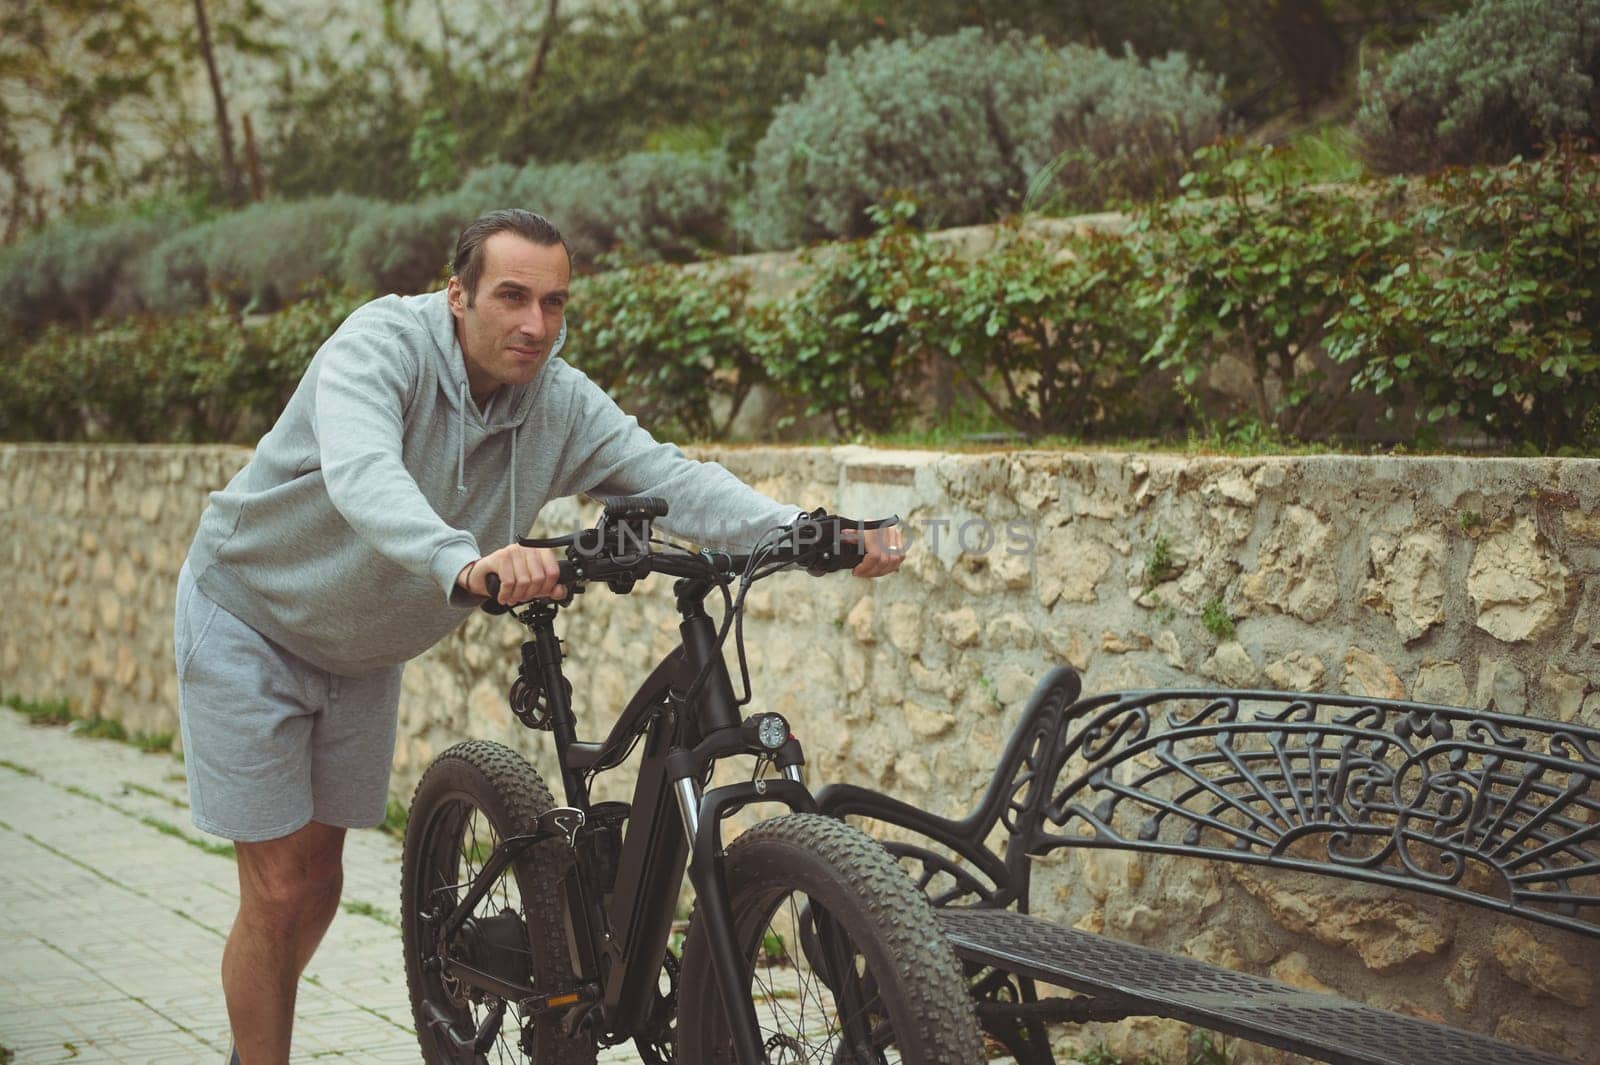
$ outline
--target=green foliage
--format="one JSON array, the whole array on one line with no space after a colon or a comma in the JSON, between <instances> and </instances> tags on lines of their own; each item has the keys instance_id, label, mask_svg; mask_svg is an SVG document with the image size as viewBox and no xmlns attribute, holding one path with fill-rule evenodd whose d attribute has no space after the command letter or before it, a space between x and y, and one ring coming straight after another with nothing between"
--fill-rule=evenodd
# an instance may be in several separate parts
<instances>
[{"instance_id":1,"label":"green foliage","mask_svg":"<svg viewBox=\"0 0 1600 1065\"><path fill-rule=\"evenodd\" d=\"M138 315L107 322L85 331L52 325L0 366L0 438L42 440L127 440L137 442L251 441L272 422L314 352L360 299L347 293L332 293L309 299L256 323L246 323L237 310L220 300L190 313L165 317Z\"/></svg>"},{"instance_id":2,"label":"green foliage","mask_svg":"<svg viewBox=\"0 0 1600 1065\"><path fill-rule=\"evenodd\" d=\"M169 313L195 307L218 295L243 308L271 311L297 298L320 283L335 277L348 233L374 208L372 202L349 196L334 196L289 203L257 204L185 230L153 249L144 263L138 291L142 306Z\"/></svg>"},{"instance_id":3,"label":"green foliage","mask_svg":"<svg viewBox=\"0 0 1600 1065\"><path fill-rule=\"evenodd\" d=\"M429 198L415 203L375 204L351 230L343 248L338 273L339 279L352 288L387 293L415 293L436 290L449 275L449 266L460 230L479 213L469 208L466 198L457 193Z\"/></svg>"},{"instance_id":4,"label":"green foliage","mask_svg":"<svg viewBox=\"0 0 1600 1065\"><path fill-rule=\"evenodd\" d=\"M823 74L809 80L803 96L778 108L752 159L750 196L740 226L757 247L785 247L825 238L864 236L873 229L868 209L900 191L919 201L919 222L929 227L981 222L1018 209L1035 175L1050 168L1034 193L1067 203L1099 205L1108 194L1149 192L1174 178L1186 151L1216 134L1222 122L1222 103L1215 80L1193 70L1180 55L1148 65L1077 46L1057 50L1012 34L995 38L971 29L932 40L918 35L831 54Z\"/></svg>"},{"instance_id":5,"label":"green foliage","mask_svg":"<svg viewBox=\"0 0 1600 1065\"><path fill-rule=\"evenodd\" d=\"M140 255L175 230L182 220L175 213L119 215L106 219L64 220L0 251L0 317L23 333L31 333L54 320L82 325L108 311L132 309L135 299L131 290L130 266Z\"/></svg>"},{"instance_id":6,"label":"green foliage","mask_svg":"<svg viewBox=\"0 0 1600 1065\"><path fill-rule=\"evenodd\" d=\"M734 189L731 165L722 152L685 156L668 152L638 152L608 163L530 164L518 173L508 189L511 205L527 207L549 217L569 240L579 269L605 263L620 264L691 260L731 247L729 216Z\"/></svg>"},{"instance_id":7,"label":"green foliage","mask_svg":"<svg viewBox=\"0 0 1600 1065\"><path fill-rule=\"evenodd\" d=\"M1154 314L1128 297L1140 284L1137 258L1125 239L1091 232L1056 250L1010 224L999 231L995 247L974 262L939 260L928 281L937 291L924 298L926 347L946 352L970 387L1003 423L1030 437L1065 433L1080 438L1114 435L1177 422L1183 413L1177 393L1140 359L1154 331Z\"/></svg>"},{"instance_id":8,"label":"green foliage","mask_svg":"<svg viewBox=\"0 0 1600 1065\"><path fill-rule=\"evenodd\" d=\"M74 719L69 703L63 699L41 700L42 701L29 700L13 695L8 695L0 702L28 718L31 723L42 725L66 725Z\"/></svg>"},{"instance_id":9,"label":"green foliage","mask_svg":"<svg viewBox=\"0 0 1600 1065\"><path fill-rule=\"evenodd\" d=\"M1157 533L1145 558L1141 588L1143 592L1149 592L1174 574L1174 568L1170 538L1164 533Z\"/></svg>"},{"instance_id":10,"label":"green foliage","mask_svg":"<svg viewBox=\"0 0 1600 1065\"><path fill-rule=\"evenodd\" d=\"M154 733L136 733L132 735L131 742L141 750L147 753L167 753L172 750L175 739L174 733L169 731Z\"/></svg>"},{"instance_id":11,"label":"green foliage","mask_svg":"<svg viewBox=\"0 0 1600 1065\"><path fill-rule=\"evenodd\" d=\"M412 158L412 136L427 108L426 78L419 93L418 78L405 59L379 37L367 36L322 46L310 55L288 57L279 69L266 101L260 152L265 182L273 194L291 200L344 192L386 199L402 199L414 194L420 181Z\"/></svg>"},{"instance_id":12,"label":"green foliage","mask_svg":"<svg viewBox=\"0 0 1600 1065\"><path fill-rule=\"evenodd\" d=\"M86 738L111 740L125 742L130 738L124 725L116 720L96 717L79 721L77 729L78 734Z\"/></svg>"},{"instance_id":13,"label":"green foliage","mask_svg":"<svg viewBox=\"0 0 1600 1065\"><path fill-rule=\"evenodd\" d=\"M576 285L572 305L572 344L567 357L653 432L667 438L707 439L725 434L753 386L764 380L763 339L772 329L770 309L751 305L748 277L705 269L687 270L656 265L586 277Z\"/></svg>"},{"instance_id":14,"label":"green foliage","mask_svg":"<svg viewBox=\"0 0 1600 1065\"><path fill-rule=\"evenodd\" d=\"M801 258L809 273L805 287L781 301L778 308L779 327L770 340L767 371L780 392L797 404L807 416L828 416L841 433L880 432L895 428L915 407L919 385L928 373L929 356L919 343L913 324L925 311L930 289L916 281L927 276L941 253L907 223L916 206L904 200L891 207L871 209L880 229L867 239L808 252Z\"/></svg>"},{"instance_id":15,"label":"green foliage","mask_svg":"<svg viewBox=\"0 0 1600 1065\"><path fill-rule=\"evenodd\" d=\"M1330 364L1321 351L1325 322L1340 304L1340 288L1351 279L1374 275L1381 257L1407 242L1405 229L1376 212L1372 194L1360 196L1341 190L1319 190L1271 176L1264 166L1272 151L1248 152L1227 144L1197 151L1197 169L1184 177L1185 195L1175 202L1154 205L1142 213L1134 229L1143 239L1145 268L1155 284L1139 298L1143 306L1163 309L1167 318L1147 356L1163 368L1177 370L1186 388L1196 388L1225 355L1237 355L1249 373L1253 415L1258 422L1295 435L1338 427L1337 417L1351 413L1347 397L1324 384Z\"/></svg>"},{"instance_id":16,"label":"green foliage","mask_svg":"<svg viewBox=\"0 0 1600 1065\"><path fill-rule=\"evenodd\" d=\"M1411 220L1423 237L1418 248L1398 247L1382 259L1383 272L1346 278L1344 307L1330 319L1330 353L1357 366L1353 382L1388 398L1411 398L1427 425L1456 418L1505 442L1533 446L1543 453L1600 447L1600 427L1594 419L1600 396L1600 159L1570 144L1542 160L1517 162L1503 169L1452 170L1430 180Z\"/></svg>"},{"instance_id":17,"label":"green foliage","mask_svg":"<svg viewBox=\"0 0 1600 1065\"><path fill-rule=\"evenodd\" d=\"M1600 137L1600 0L1476 0L1469 10L1449 20L1393 61L1387 70L1363 78L1358 128L1368 160L1381 171L1428 171L1442 166L1501 161L1530 153L1566 135Z\"/></svg>"},{"instance_id":18,"label":"green foliage","mask_svg":"<svg viewBox=\"0 0 1600 1065\"><path fill-rule=\"evenodd\" d=\"M390 796L386 801L385 815L383 823L379 827L382 832L396 839L403 839L409 815L409 809L404 803Z\"/></svg>"},{"instance_id":19,"label":"green foliage","mask_svg":"<svg viewBox=\"0 0 1600 1065\"><path fill-rule=\"evenodd\" d=\"M1203 605L1201 617L1202 625L1214 638L1220 641L1232 640L1235 636L1235 627L1224 603L1219 599L1211 599Z\"/></svg>"}]
</instances>

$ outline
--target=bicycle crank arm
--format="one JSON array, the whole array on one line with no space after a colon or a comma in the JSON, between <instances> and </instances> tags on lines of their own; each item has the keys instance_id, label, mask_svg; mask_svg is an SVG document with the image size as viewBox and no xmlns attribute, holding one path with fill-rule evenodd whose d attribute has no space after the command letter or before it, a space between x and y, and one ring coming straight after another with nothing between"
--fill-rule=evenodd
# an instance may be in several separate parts
<instances>
[{"instance_id":1,"label":"bicycle crank arm","mask_svg":"<svg viewBox=\"0 0 1600 1065\"><path fill-rule=\"evenodd\" d=\"M459 1035L447 1016L437 1004L429 1002L422 1006L427 1015L427 1027L433 1037L434 1044L455 1065L488 1065L485 1054L474 1049L478 1034L474 1033L465 1037Z\"/></svg>"}]
</instances>

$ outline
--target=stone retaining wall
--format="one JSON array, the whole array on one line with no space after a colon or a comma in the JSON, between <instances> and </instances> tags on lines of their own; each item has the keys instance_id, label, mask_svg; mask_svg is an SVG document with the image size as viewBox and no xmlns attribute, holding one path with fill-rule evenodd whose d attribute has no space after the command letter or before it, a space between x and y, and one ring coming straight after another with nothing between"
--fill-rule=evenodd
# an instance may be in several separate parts
<instances>
[{"instance_id":1,"label":"stone retaining wall","mask_svg":"<svg viewBox=\"0 0 1600 1065\"><path fill-rule=\"evenodd\" d=\"M1074 664L1091 692L1189 683L1333 690L1479 706L1600 725L1600 461L1317 457L1227 459L1102 453L931 454L846 448L704 450L771 495L858 516L896 511L908 518L916 547L900 576L877 582L783 574L751 593L747 630L756 703L788 714L807 743L815 780L858 780L951 815L971 806L1035 681L1054 663ZM1150 943L1600 1062L1600 951L1570 936L1446 904L1333 881L1274 876L1251 868L1088 851L1046 858L1036 883L1037 909L1075 925ZM170 644L173 581L207 491L223 484L249 453L223 447L79 447L0 446L0 558L9 559L13 587L0 648L0 691L30 698L70 697L79 712L114 717L143 733L176 728ZM393 788L403 799L432 755L468 735L511 742L554 778L546 743L513 723L504 704L520 629L479 615L407 670ZM676 636L668 582L656 579L629 600L594 591L562 623L584 734L602 734L636 682ZM1117 1051L1181 1061L1182 1027L1142 1020L1084 1029L1085 1046L1104 1039ZM564 531L584 517L570 500L547 507L539 528ZM1278 1060L1250 1049L1229 1061Z\"/></svg>"}]
</instances>

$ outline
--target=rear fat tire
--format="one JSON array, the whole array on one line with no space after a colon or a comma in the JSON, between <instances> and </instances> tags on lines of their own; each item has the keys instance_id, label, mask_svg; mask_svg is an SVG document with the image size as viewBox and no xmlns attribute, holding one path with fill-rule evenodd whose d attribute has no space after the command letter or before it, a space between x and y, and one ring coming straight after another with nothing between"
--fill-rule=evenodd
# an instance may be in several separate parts
<instances>
[{"instance_id":1,"label":"rear fat tire","mask_svg":"<svg viewBox=\"0 0 1600 1065\"><path fill-rule=\"evenodd\" d=\"M437 974L422 971L422 960L436 951L430 926L420 918L423 911L440 903L429 894L438 886L465 883L487 854L464 856L470 830L480 850L508 837L536 830L539 815L555 806L552 795L537 772L516 751L488 741L469 741L447 749L430 764L416 788L407 822L402 863L401 923L408 988L424 1062L446 1065L449 1061L430 1033L428 1003L445 1011L462 1032L474 1030L488 1008L468 1001ZM513 862L473 916L497 914L508 902L522 913L526 931L534 986L552 990L573 984L561 887L570 858L559 839L532 848ZM596 1056L594 1040L586 1035L569 1040L562 1030L560 1013L545 1014L532 1024L531 1059L520 1048L520 1019L514 1006L507 1007L498 1040L486 1056L490 1062L531 1060L539 1065L592 1065Z\"/></svg>"},{"instance_id":2,"label":"rear fat tire","mask_svg":"<svg viewBox=\"0 0 1600 1065\"><path fill-rule=\"evenodd\" d=\"M802 913L824 910L850 939L855 972L879 1031L892 1033L893 1043L865 1061L933 1065L976 1065L984 1060L984 1047L963 972L928 903L879 844L843 822L817 815L791 814L764 822L740 835L726 850L726 876L737 941L747 963L761 1040L772 1062L820 1061L856 1065L862 1058L839 1045L838 1031L817 1033L817 1018L833 1008L833 994L808 957L819 953L815 934L807 935ZM678 1024L678 1060L687 1063L734 1062L731 1039L713 969L708 936L698 917L691 925L684 949ZM768 933L780 935L793 962L786 970L759 956Z\"/></svg>"}]
</instances>

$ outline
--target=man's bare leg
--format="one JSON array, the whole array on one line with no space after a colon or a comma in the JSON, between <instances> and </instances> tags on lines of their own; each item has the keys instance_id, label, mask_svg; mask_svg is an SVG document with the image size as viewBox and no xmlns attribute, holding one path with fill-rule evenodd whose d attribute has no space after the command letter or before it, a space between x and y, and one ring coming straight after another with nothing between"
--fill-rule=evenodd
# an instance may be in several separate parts
<instances>
[{"instance_id":1,"label":"man's bare leg","mask_svg":"<svg viewBox=\"0 0 1600 1065\"><path fill-rule=\"evenodd\" d=\"M342 885L342 846L346 830L313 822L287 836L276 840L236 844L242 902L223 954L222 977L232 1031L242 1062L248 1065L287 1065L297 982L336 912Z\"/></svg>"}]
</instances>

